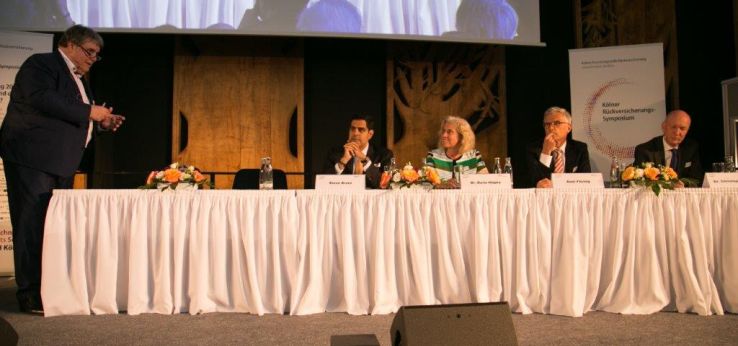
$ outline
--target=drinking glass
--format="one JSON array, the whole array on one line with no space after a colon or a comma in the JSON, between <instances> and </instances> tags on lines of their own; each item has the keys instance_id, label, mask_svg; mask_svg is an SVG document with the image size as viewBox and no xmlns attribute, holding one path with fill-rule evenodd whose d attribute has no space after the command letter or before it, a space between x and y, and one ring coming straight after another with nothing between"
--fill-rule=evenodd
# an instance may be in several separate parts
<instances>
[{"instance_id":1,"label":"drinking glass","mask_svg":"<svg viewBox=\"0 0 738 346\"><path fill-rule=\"evenodd\" d=\"M462 173L462 166L458 165L453 167L455 172L454 176L455 176L457 183L458 181L459 186L461 185Z\"/></svg>"},{"instance_id":2,"label":"drinking glass","mask_svg":"<svg viewBox=\"0 0 738 346\"><path fill-rule=\"evenodd\" d=\"M727 155L726 157L725 155L723 170L725 172L735 172L736 169L735 164L733 160L733 156L729 155Z\"/></svg>"}]
</instances>

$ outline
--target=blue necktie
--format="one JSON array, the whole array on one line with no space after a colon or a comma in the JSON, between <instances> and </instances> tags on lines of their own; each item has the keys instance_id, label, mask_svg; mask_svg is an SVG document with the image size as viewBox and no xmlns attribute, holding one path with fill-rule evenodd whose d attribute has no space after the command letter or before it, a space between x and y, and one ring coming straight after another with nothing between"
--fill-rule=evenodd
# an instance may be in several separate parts
<instances>
[{"instance_id":1,"label":"blue necktie","mask_svg":"<svg viewBox=\"0 0 738 346\"><path fill-rule=\"evenodd\" d=\"M678 149L674 148L670 149L670 150L672 154L671 155L670 165L669 165L673 170L678 172L678 165L679 161L678 154Z\"/></svg>"}]
</instances>

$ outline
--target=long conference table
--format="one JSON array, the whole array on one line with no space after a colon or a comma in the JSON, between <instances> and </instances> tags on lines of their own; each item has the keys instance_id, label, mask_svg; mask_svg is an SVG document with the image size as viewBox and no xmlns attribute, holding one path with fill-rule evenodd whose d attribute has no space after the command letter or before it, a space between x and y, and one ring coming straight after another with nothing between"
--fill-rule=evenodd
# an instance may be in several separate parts
<instances>
[{"instance_id":1,"label":"long conference table","mask_svg":"<svg viewBox=\"0 0 738 346\"><path fill-rule=\"evenodd\" d=\"M328 192L312 190L265 191L221 190L163 192L155 190L54 190L45 225L41 292L46 316L92 314L190 313L231 312L304 315L326 312L344 312L355 315L392 313L404 305L419 305L508 301L514 312L579 316L594 310L628 314L647 314L665 310L711 315L738 311L738 189L685 189L663 192L659 197L645 189L587 190L546 190L526 189L503 192L407 191Z\"/></svg>"}]
</instances>

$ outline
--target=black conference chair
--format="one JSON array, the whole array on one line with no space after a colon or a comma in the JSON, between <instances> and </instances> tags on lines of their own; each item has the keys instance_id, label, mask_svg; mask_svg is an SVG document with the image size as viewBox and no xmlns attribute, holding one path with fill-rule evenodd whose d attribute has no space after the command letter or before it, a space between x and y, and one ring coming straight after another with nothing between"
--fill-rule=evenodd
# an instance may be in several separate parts
<instances>
[{"instance_id":1,"label":"black conference chair","mask_svg":"<svg viewBox=\"0 0 738 346\"><path fill-rule=\"evenodd\" d=\"M233 189L259 189L259 169L241 169L236 173L233 184ZM273 189L287 189L287 181L285 172L279 169L273 169Z\"/></svg>"}]
</instances>

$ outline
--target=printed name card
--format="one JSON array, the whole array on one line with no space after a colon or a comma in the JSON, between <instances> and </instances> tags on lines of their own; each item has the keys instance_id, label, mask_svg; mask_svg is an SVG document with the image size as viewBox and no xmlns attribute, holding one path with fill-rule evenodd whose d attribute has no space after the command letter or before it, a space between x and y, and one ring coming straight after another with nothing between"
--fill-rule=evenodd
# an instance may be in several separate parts
<instances>
[{"instance_id":1,"label":"printed name card","mask_svg":"<svg viewBox=\"0 0 738 346\"><path fill-rule=\"evenodd\" d=\"M738 173L705 173L705 177L703 183L703 188L711 188L734 187L738 187Z\"/></svg>"},{"instance_id":2,"label":"printed name card","mask_svg":"<svg viewBox=\"0 0 738 346\"><path fill-rule=\"evenodd\" d=\"M365 191L365 175L359 175L348 174L342 175L334 175L328 174L326 175L316 175L315 190L328 190L335 191L339 190L344 191Z\"/></svg>"},{"instance_id":3,"label":"printed name card","mask_svg":"<svg viewBox=\"0 0 738 346\"><path fill-rule=\"evenodd\" d=\"M461 179L461 190L466 191L480 191L503 190L508 190L512 189L512 182L509 174L464 174Z\"/></svg>"},{"instance_id":4,"label":"printed name card","mask_svg":"<svg viewBox=\"0 0 738 346\"><path fill-rule=\"evenodd\" d=\"M553 189L580 188L589 188L604 189L604 181L601 173L554 173L552 176Z\"/></svg>"}]
</instances>

